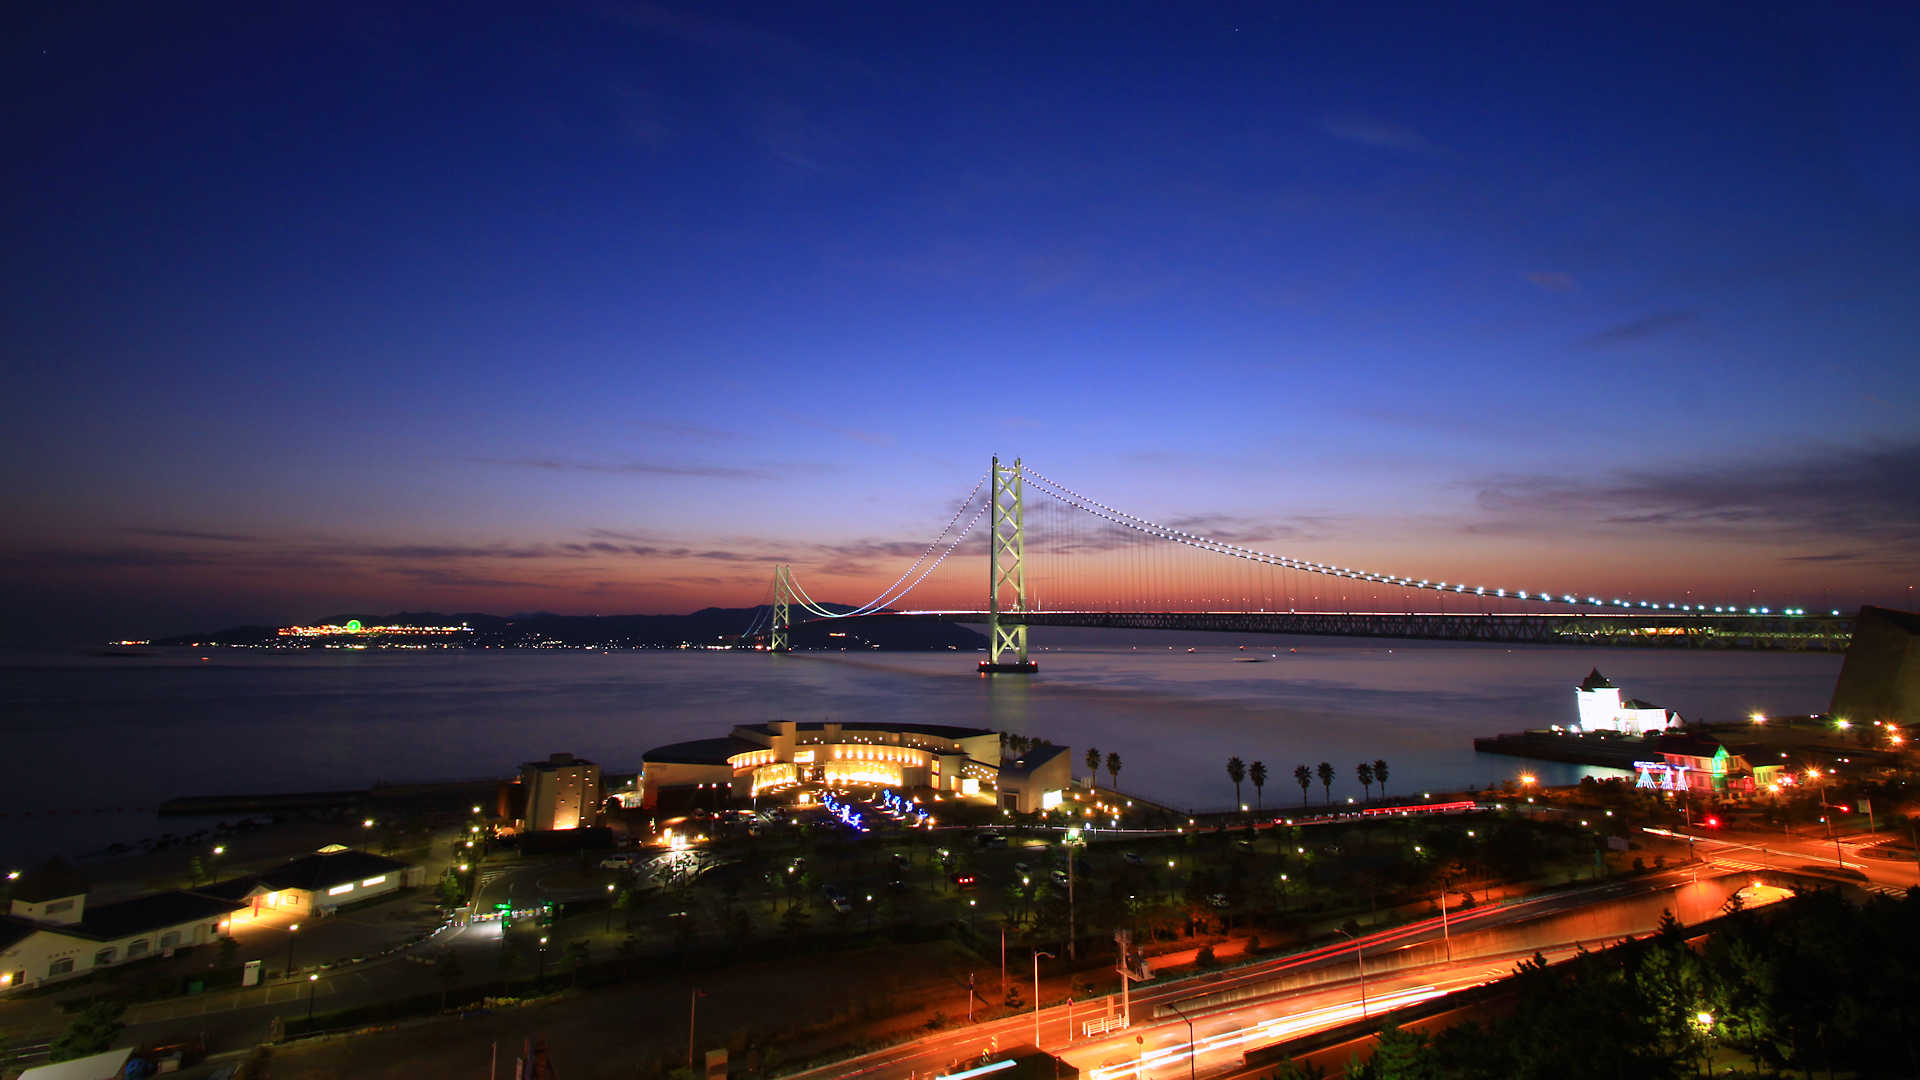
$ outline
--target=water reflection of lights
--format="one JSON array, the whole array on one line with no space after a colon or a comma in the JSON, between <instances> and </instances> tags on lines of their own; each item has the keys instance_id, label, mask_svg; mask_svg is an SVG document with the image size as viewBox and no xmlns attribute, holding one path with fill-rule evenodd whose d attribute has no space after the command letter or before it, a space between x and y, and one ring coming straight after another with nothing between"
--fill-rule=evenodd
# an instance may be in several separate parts
<instances>
[{"instance_id":1,"label":"water reflection of lights","mask_svg":"<svg viewBox=\"0 0 1920 1080\"><path fill-rule=\"evenodd\" d=\"M1267 1042L1315 1030L1362 1017L1362 1005L1354 1001L1289 1016L1272 1018L1249 1026L1200 1038L1192 1042L1181 1042L1144 1053L1138 1058L1104 1064L1087 1072L1091 1080L1111 1080L1122 1077L1132 1078L1142 1068L1150 1070L1182 1061L1190 1056L1239 1046L1252 1042ZM1365 1011L1369 1015L1442 996L1447 992L1431 985L1400 991L1367 1001Z\"/></svg>"}]
</instances>

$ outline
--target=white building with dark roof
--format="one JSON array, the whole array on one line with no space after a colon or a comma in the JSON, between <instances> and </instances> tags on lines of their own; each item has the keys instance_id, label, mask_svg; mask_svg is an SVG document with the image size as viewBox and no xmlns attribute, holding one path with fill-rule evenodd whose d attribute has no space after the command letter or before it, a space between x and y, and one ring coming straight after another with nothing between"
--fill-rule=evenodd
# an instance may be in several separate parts
<instances>
[{"instance_id":1,"label":"white building with dark roof","mask_svg":"<svg viewBox=\"0 0 1920 1080\"><path fill-rule=\"evenodd\" d=\"M164 892L136 899L88 907L86 881L66 866L54 864L15 883L8 913L0 918L0 994L72 978L96 970L215 941L229 931L232 906L217 898L181 891Z\"/></svg>"},{"instance_id":2,"label":"white building with dark roof","mask_svg":"<svg viewBox=\"0 0 1920 1080\"><path fill-rule=\"evenodd\" d=\"M375 899L424 882L426 868L398 860L333 844L309 855L303 856L267 870L194 889L196 894L224 901L242 922L275 913L287 916L325 916L342 907Z\"/></svg>"},{"instance_id":3,"label":"white building with dark roof","mask_svg":"<svg viewBox=\"0 0 1920 1080\"><path fill-rule=\"evenodd\" d=\"M1633 735L1665 731L1682 724L1679 714L1638 699L1623 699L1621 691L1595 667L1576 689L1576 699L1578 719L1575 730L1583 732L1605 731Z\"/></svg>"}]
</instances>

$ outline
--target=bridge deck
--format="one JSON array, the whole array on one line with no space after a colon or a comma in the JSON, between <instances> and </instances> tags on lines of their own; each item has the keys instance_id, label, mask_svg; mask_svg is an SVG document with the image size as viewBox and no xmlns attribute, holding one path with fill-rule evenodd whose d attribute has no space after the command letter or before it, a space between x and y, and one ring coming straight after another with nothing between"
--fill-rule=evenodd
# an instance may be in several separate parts
<instances>
[{"instance_id":1,"label":"bridge deck","mask_svg":"<svg viewBox=\"0 0 1920 1080\"><path fill-rule=\"evenodd\" d=\"M1052 611L1000 614L1002 623L1035 626L1091 627L1517 643L1682 648L1844 651L1852 636L1853 618L1844 616L1609 614L1534 614L1351 612L1148 612ZM970 623L987 621L986 611L907 611L886 613L885 617L923 619Z\"/></svg>"}]
</instances>

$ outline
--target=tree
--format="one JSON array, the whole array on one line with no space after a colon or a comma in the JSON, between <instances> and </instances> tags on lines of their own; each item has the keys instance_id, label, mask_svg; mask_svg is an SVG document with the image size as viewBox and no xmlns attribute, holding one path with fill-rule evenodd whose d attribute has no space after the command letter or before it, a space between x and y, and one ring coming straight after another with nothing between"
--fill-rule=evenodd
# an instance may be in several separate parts
<instances>
[{"instance_id":1,"label":"tree","mask_svg":"<svg viewBox=\"0 0 1920 1080\"><path fill-rule=\"evenodd\" d=\"M1122 761L1120 755L1116 752L1109 752L1105 758L1105 766L1110 776L1111 786L1117 793L1117 775L1122 767Z\"/></svg>"},{"instance_id":2,"label":"tree","mask_svg":"<svg viewBox=\"0 0 1920 1080\"><path fill-rule=\"evenodd\" d=\"M1090 785L1097 790L1097 777L1101 766L1102 758L1100 751L1090 745L1085 754L1085 760L1090 776Z\"/></svg>"},{"instance_id":3,"label":"tree","mask_svg":"<svg viewBox=\"0 0 1920 1080\"><path fill-rule=\"evenodd\" d=\"M124 1006L111 1001L94 1001L79 1011L66 1030L51 1043L48 1053L50 1062L58 1062L105 1052L118 1038L124 1026L121 1020Z\"/></svg>"},{"instance_id":4,"label":"tree","mask_svg":"<svg viewBox=\"0 0 1920 1080\"><path fill-rule=\"evenodd\" d=\"M1250 768L1249 776L1256 789L1256 806L1263 809L1263 792L1264 784L1269 775L1263 761L1255 761Z\"/></svg>"},{"instance_id":5,"label":"tree","mask_svg":"<svg viewBox=\"0 0 1920 1080\"><path fill-rule=\"evenodd\" d=\"M1386 786L1389 776L1388 763L1383 759L1376 759L1372 764L1374 777L1382 789L1382 798L1386 797Z\"/></svg>"},{"instance_id":6,"label":"tree","mask_svg":"<svg viewBox=\"0 0 1920 1080\"><path fill-rule=\"evenodd\" d=\"M1328 762L1322 761L1317 768L1317 775L1325 790L1327 802L1331 806L1331 798L1330 787L1336 776L1336 772L1333 766Z\"/></svg>"},{"instance_id":7,"label":"tree","mask_svg":"<svg viewBox=\"0 0 1920 1080\"><path fill-rule=\"evenodd\" d=\"M1293 775L1302 792L1302 802L1303 808L1307 807L1307 799L1312 779L1312 772L1306 764L1300 764L1295 769Z\"/></svg>"},{"instance_id":8,"label":"tree","mask_svg":"<svg viewBox=\"0 0 1920 1080\"><path fill-rule=\"evenodd\" d=\"M1360 762L1356 768L1356 777L1363 786L1364 797L1370 801L1371 796L1370 791L1374 778L1374 773L1371 765L1366 762Z\"/></svg>"},{"instance_id":9,"label":"tree","mask_svg":"<svg viewBox=\"0 0 1920 1080\"><path fill-rule=\"evenodd\" d=\"M1234 803L1236 807L1241 805L1241 785L1245 775L1245 764L1236 756L1230 756L1226 764L1226 771L1235 788L1235 796Z\"/></svg>"}]
</instances>

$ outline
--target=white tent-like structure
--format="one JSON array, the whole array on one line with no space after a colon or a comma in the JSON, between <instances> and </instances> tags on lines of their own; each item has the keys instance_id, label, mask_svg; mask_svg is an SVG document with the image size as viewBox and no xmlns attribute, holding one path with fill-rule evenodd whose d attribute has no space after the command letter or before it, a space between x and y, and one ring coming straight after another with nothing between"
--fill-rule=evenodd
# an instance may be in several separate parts
<instances>
[{"instance_id":1,"label":"white tent-like structure","mask_svg":"<svg viewBox=\"0 0 1920 1080\"><path fill-rule=\"evenodd\" d=\"M19 1080L121 1080L134 1049L127 1047L88 1056L30 1068L20 1074Z\"/></svg>"}]
</instances>

